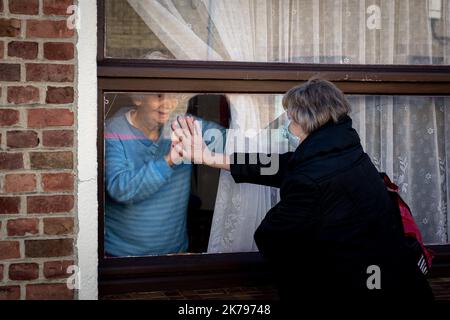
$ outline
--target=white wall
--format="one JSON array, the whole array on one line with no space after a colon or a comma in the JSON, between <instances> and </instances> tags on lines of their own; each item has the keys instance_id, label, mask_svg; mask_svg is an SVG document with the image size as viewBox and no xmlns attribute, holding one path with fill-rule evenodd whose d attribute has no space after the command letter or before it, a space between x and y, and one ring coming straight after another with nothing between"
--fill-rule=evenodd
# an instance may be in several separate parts
<instances>
[{"instance_id":1,"label":"white wall","mask_svg":"<svg viewBox=\"0 0 450 320\"><path fill-rule=\"evenodd\" d=\"M78 64L77 99L78 112L77 110L78 164L77 170L78 174L77 189L78 197L77 201L78 223L78 232L76 246L78 256L79 276L79 286L78 299L98 299L97 270L98 262L97 249L98 245L97 182L97 149L96 145L97 131L97 65L96 61L97 47L97 13L96 0L78 0L78 6L79 23L78 32L77 54Z\"/></svg>"}]
</instances>

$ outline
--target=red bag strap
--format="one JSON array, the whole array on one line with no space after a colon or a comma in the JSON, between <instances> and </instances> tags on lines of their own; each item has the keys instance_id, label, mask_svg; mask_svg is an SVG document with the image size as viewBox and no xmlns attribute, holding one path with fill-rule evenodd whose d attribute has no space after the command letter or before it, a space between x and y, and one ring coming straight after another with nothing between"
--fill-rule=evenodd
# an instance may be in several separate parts
<instances>
[{"instance_id":1,"label":"red bag strap","mask_svg":"<svg viewBox=\"0 0 450 320\"><path fill-rule=\"evenodd\" d=\"M380 173L380 174L382 177L387 189L390 191L398 193L398 191L399 189L397 185L391 181L387 174L383 173Z\"/></svg>"}]
</instances>

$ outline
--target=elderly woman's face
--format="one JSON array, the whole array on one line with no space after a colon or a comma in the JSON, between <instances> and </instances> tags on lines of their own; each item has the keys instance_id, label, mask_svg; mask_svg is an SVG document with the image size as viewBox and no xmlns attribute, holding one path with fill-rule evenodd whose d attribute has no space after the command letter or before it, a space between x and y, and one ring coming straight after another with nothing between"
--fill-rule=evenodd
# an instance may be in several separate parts
<instances>
[{"instance_id":1,"label":"elderly woman's face","mask_svg":"<svg viewBox=\"0 0 450 320\"><path fill-rule=\"evenodd\" d=\"M148 95L142 96L133 100L134 103L138 108L140 116L143 116L146 123L150 123L165 124L169 119L171 113L176 106L178 101L175 97L163 94L156 94L154 95Z\"/></svg>"}]
</instances>

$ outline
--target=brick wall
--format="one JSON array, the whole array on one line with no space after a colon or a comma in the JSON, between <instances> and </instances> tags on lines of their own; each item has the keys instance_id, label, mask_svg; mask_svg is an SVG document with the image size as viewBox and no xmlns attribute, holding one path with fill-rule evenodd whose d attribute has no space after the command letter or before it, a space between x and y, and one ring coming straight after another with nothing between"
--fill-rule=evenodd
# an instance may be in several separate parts
<instances>
[{"instance_id":1,"label":"brick wall","mask_svg":"<svg viewBox=\"0 0 450 320\"><path fill-rule=\"evenodd\" d=\"M73 299L77 294L66 287L66 268L75 263L74 236L77 224L75 211L75 168L76 152L75 145L76 105L74 99L76 68L75 54L76 32L67 28L66 10L73 0L0 0L0 291L0 299Z\"/></svg>"}]
</instances>

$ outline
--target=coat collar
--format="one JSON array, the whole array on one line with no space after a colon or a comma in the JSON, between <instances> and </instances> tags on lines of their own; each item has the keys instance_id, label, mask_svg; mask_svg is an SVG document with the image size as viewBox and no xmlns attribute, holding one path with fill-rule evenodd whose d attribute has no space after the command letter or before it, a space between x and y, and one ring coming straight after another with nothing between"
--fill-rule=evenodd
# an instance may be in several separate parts
<instances>
[{"instance_id":1,"label":"coat collar","mask_svg":"<svg viewBox=\"0 0 450 320\"><path fill-rule=\"evenodd\" d=\"M305 140L301 143L295 151L290 164L297 164L302 163L312 158L319 157L338 152L360 145L360 140L356 130L352 128L352 119L348 116L344 116L337 124L331 121L309 134Z\"/></svg>"}]
</instances>

